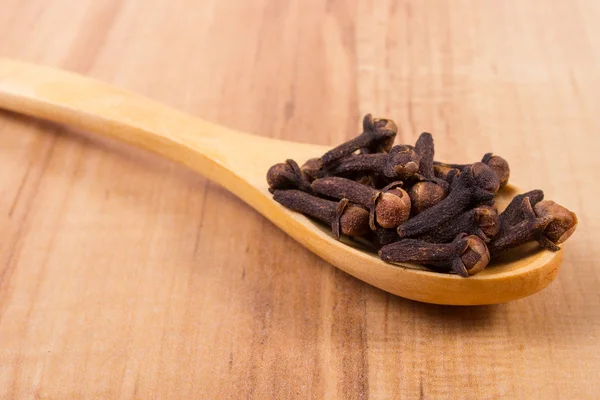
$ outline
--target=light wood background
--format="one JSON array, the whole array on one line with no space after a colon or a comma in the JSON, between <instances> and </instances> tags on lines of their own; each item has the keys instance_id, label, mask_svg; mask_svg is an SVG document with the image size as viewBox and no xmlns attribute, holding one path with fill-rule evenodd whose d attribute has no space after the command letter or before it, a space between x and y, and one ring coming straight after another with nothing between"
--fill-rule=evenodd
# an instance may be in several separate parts
<instances>
[{"instance_id":1,"label":"light wood background","mask_svg":"<svg viewBox=\"0 0 600 400\"><path fill-rule=\"evenodd\" d=\"M0 55L65 68L113 83L212 121L260 135L331 145L357 134L363 113L394 118L400 128L399 141L411 143L422 130L434 133L440 159L459 162L476 160L489 150L501 154L511 162L513 181L526 188L537 188L578 213L580 226L566 247L563 267L553 285L532 297L499 306L458 308L420 304L390 295L349 276L311 254L239 200L202 177L152 155L62 127L0 111L0 398L5 399L201 399L377 398L470 399L594 399L600 392L600 268L598 190L600 139L600 1L493 0L417 1L257 0L0 0Z\"/></svg>"}]
</instances>

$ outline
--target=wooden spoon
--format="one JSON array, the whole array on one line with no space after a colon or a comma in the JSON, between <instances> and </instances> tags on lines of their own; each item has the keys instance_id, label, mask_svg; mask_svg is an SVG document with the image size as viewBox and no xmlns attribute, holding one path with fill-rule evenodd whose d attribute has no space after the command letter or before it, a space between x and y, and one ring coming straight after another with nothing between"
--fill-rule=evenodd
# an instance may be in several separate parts
<instances>
[{"instance_id":1,"label":"wooden spoon","mask_svg":"<svg viewBox=\"0 0 600 400\"><path fill-rule=\"evenodd\" d=\"M266 172L271 165L292 158L301 163L310 158L322 155L329 148L322 146L277 140L239 132L198 119L150 100L97 81L71 73L0 58L0 108L98 133L152 151L184 165L218 183L247 203L304 246L328 262L363 281L396 295L424 302L457 305L475 305L501 303L530 295L546 287L556 277L563 251L554 253L543 250L527 251L519 248L517 255L494 264L475 276L467 278L427 271L415 265L393 265L382 262L375 253L334 240L326 227L294 212L289 211L271 199L266 182ZM499 193L499 205L502 209L517 192L523 192L513 186Z\"/></svg>"}]
</instances>

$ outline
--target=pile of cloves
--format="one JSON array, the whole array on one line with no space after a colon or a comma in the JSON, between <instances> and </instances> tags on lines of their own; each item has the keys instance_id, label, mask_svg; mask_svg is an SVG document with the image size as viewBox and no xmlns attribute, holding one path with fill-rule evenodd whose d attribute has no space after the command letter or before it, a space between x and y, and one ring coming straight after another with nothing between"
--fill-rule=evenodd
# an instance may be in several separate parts
<instances>
[{"instance_id":1,"label":"pile of cloves","mask_svg":"<svg viewBox=\"0 0 600 400\"><path fill-rule=\"evenodd\" d=\"M538 242L545 250L558 251L558 245L571 236L577 225L577 215L552 201L544 200L542 190L535 190L516 196L502 213L498 213L495 202L498 191L508 183L510 172L509 166L505 159L491 153L485 154L480 162L462 165L434 161L434 144L432 134L422 133L414 145L393 145L398 128L392 120L374 118L369 113L363 119L363 132L355 138L336 147L316 159L307 160L301 167L292 159L272 166L267 173L267 182L275 200L286 207L329 224L334 238L339 239L341 234L365 239L377 249L382 260L394 263L419 263L434 271L454 273L464 277L475 274L485 268L491 260L509 249L531 242Z\"/></svg>"}]
</instances>

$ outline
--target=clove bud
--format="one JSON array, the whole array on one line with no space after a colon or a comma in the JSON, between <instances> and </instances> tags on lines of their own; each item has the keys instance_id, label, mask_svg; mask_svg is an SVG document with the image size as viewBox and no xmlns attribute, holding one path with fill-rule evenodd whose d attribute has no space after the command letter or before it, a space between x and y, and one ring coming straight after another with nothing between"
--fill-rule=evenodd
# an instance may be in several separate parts
<instances>
[{"instance_id":1,"label":"clove bud","mask_svg":"<svg viewBox=\"0 0 600 400\"><path fill-rule=\"evenodd\" d=\"M482 158L481 162L490 167L498 177L500 185L499 187L502 188L507 185L510 175L510 168L508 162L503 158L492 153L486 153ZM438 168L438 173L443 175L445 171L455 169L461 172L468 164L463 165L459 164L450 164L438 162L433 162Z\"/></svg>"},{"instance_id":2,"label":"clove bud","mask_svg":"<svg viewBox=\"0 0 600 400\"><path fill-rule=\"evenodd\" d=\"M267 173L267 182L270 188L269 190L272 194L274 190L298 189L305 191L311 191L310 183L306 175L302 172L297 163L293 160L288 160L284 163L279 163L272 166Z\"/></svg>"},{"instance_id":3,"label":"clove bud","mask_svg":"<svg viewBox=\"0 0 600 400\"><path fill-rule=\"evenodd\" d=\"M357 137L349 141L342 144L327 152L321 158L319 163L323 166L328 166L333 162L351 154L359 149L363 149L362 153L368 153L388 152L392 147L397 131L397 127L393 120L375 118L370 114L366 114L363 120L363 132Z\"/></svg>"},{"instance_id":4,"label":"clove bud","mask_svg":"<svg viewBox=\"0 0 600 400\"><path fill-rule=\"evenodd\" d=\"M401 145L392 147L389 153L367 154L360 154L349 157L333 168L331 172L332 175L341 175L354 172L367 172L382 175L389 179L406 180L412 178L418 173L419 167L419 158L412 147Z\"/></svg>"},{"instance_id":5,"label":"clove bud","mask_svg":"<svg viewBox=\"0 0 600 400\"><path fill-rule=\"evenodd\" d=\"M370 216L369 220L371 229L375 231L376 225L385 228L395 228L408 219L410 212L411 205L409 196L401 189L396 187L394 191L381 191L355 181L339 177L327 177L315 180L312 184L312 189L317 193L324 196L339 199L346 198L351 202L364 206L370 211Z\"/></svg>"},{"instance_id":6,"label":"clove bud","mask_svg":"<svg viewBox=\"0 0 600 400\"><path fill-rule=\"evenodd\" d=\"M434 170L434 174L436 178L441 179L445 181L452 185L454 178L460 174L460 170L456 168L453 168L447 165L443 164L434 164L433 168Z\"/></svg>"},{"instance_id":7,"label":"clove bud","mask_svg":"<svg viewBox=\"0 0 600 400\"><path fill-rule=\"evenodd\" d=\"M398 241L399 239L397 233L395 229L385 229L380 227L375 230L370 231L367 235L367 240L372 244L375 249L379 250L384 246Z\"/></svg>"},{"instance_id":8,"label":"clove bud","mask_svg":"<svg viewBox=\"0 0 600 400\"><path fill-rule=\"evenodd\" d=\"M450 220L426 234L418 237L418 239L436 243L448 243L460 233L465 233L469 235L476 235L487 243L498 234L500 228L499 217L496 207L482 205L465 212L455 218Z\"/></svg>"},{"instance_id":9,"label":"clove bud","mask_svg":"<svg viewBox=\"0 0 600 400\"><path fill-rule=\"evenodd\" d=\"M531 206L534 206L545 198L543 191L538 189L539 190L534 190L515 196L503 212L499 215L500 229L500 233L512 226L522 221L524 212L523 203L524 198L528 198Z\"/></svg>"},{"instance_id":10,"label":"clove bud","mask_svg":"<svg viewBox=\"0 0 600 400\"><path fill-rule=\"evenodd\" d=\"M490 255L484 242L478 236L470 236L461 233L450 243L440 244L427 242L415 239L405 239L382 247L379 253L382 260L389 262L413 262L423 264L438 270L449 270L463 277L476 274L485 268L488 264L490 260Z\"/></svg>"},{"instance_id":11,"label":"clove bud","mask_svg":"<svg viewBox=\"0 0 600 400\"><path fill-rule=\"evenodd\" d=\"M499 235L490 243L489 248L493 258L505 251L532 241L537 241L542 247L552 251L557 251L561 248L557 245L562 243L571 236L574 232L578 223L576 215L572 212L552 201L541 201L532 208L529 196L522 199L520 207L522 217L521 221L511 226L505 227Z\"/></svg>"},{"instance_id":12,"label":"clove bud","mask_svg":"<svg viewBox=\"0 0 600 400\"><path fill-rule=\"evenodd\" d=\"M305 162L300 169L309 182L311 182L318 178L320 171L319 158L312 158Z\"/></svg>"},{"instance_id":13,"label":"clove bud","mask_svg":"<svg viewBox=\"0 0 600 400\"><path fill-rule=\"evenodd\" d=\"M366 234L369 230L369 215L368 211L361 207L350 203L346 198L338 202L326 200L298 190L275 190L273 196L274 200L292 210L311 216L332 226L332 234L335 239L339 239L340 232L348 236L361 236Z\"/></svg>"},{"instance_id":14,"label":"clove bud","mask_svg":"<svg viewBox=\"0 0 600 400\"><path fill-rule=\"evenodd\" d=\"M419 214L410 219L398 227L398 233L401 238L414 237L419 236L428 232L445 223L468 209L478 205L492 200L499 187L499 182L497 177L493 171L486 165L479 162L465 167L459 177L454 181L448 196L436 205L427 209Z\"/></svg>"},{"instance_id":15,"label":"clove bud","mask_svg":"<svg viewBox=\"0 0 600 400\"><path fill-rule=\"evenodd\" d=\"M547 201L541 201L534 206L534 211L536 215L542 218L547 217L551 218L551 222L546 227L544 231L544 236L549 240L556 245L560 244L567 240L574 232L578 223L576 214L553 201L545 200Z\"/></svg>"},{"instance_id":16,"label":"clove bud","mask_svg":"<svg viewBox=\"0 0 600 400\"><path fill-rule=\"evenodd\" d=\"M410 197L412 206L412 215L414 216L419 214L425 210L437 204L447 196L447 192L437 183L429 181L424 181L422 182L418 182L411 187L408 193Z\"/></svg>"},{"instance_id":17,"label":"clove bud","mask_svg":"<svg viewBox=\"0 0 600 400\"><path fill-rule=\"evenodd\" d=\"M419 158L419 173L417 177L421 181L413 185L409 192L412 204L412 214L416 215L438 203L446 197L449 185L445 180L437 178L434 173L434 143L432 135L424 131L419 137L415 145L414 150Z\"/></svg>"},{"instance_id":18,"label":"clove bud","mask_svg":"<svg viewBox=\"0 0 600 400\"><path fill-rule=\"evenodd\" d=\"M510 174L510 170L508 162L503 158L499 156L492 153L486 153L482 159L482 162L487 165L495 172L499 179L500 185L500 189L506 186L509 180Z\"/></svg>"}]
</instances>

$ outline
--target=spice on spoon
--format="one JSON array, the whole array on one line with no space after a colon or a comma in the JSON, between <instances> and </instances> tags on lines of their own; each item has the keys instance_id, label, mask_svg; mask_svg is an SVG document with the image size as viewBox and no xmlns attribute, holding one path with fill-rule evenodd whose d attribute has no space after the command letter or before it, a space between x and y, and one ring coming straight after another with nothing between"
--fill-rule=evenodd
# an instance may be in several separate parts
<instances>
[{"instance_id":1,"label":"spice on spoon","mask_svg":"<svg viewBox=\"0 0 600 400\"><path fill-rule=\"evenodd\" d=\"M487 165L495 172L499 179L500 184L500 188L505 187L509 180L510 174L510 170L508 162L503 158L499 156L492 153L486 153L482 158L481 162ZM444 167L446 170L452 169L456 169L462 171L468 164L460 165L462 164L450 164L438 162L437 161L433 163L443 168L438 169L442 173Z\"/></svg>"},{"instance_id":2,"label":"spice on spoon","mask_svg":"<svg viewBox=\"0 0 600 400\"><path fill-rule=\"evenodd\" d=\"M434 164L433 168L435 177L443 180L447 182L451 185L454 179L460 174L460 170L456 168L450 167L449 165L441 164Z\"/></svg>"},{"instance_id":3,"label":"spice on spoon","mask_svg":"<svg viewBox=\"0 0 600 400\"><path fill-rule=\"evenodd\" d=\"M418 173L419 165L419 158L412 147L402 145L392 147L389 153L365 154L354 155L345 159L337 165L331 171L331 175L342 175L355 172L363 172L379 174L389 179L402 180L410 179Z\"/></svg>"},{"instance_id":4,"label":"spice on spoon","mask_svg":"<svg viewBox=\"0 0 600 400\"><path fill-rule=\"evenodd\" d=\"M423 235L418 237L418 239L434 243L448 243L460 233L465 233L469 235L476 235L487 243L491 241L498 233L500 228L499 216L495 206L482 205L465 212L441 225L433 230Z\"/></svg>"},{"instance_id":5,"label":"spice on spoon","mask_svg":"<svg viewBox=\"0 0 600 400\"><path fill-rule=\"evenodd\" d=\"M416 183L410 188L409 193L412 204L412 215L416 215L435 205L445 198L448 192L448 182L435 176L433 164L434 160L434 144L432 135L424 131L419 137L415 145L414 150L419 158L419 172L417 177L420 181Z\"/></svg>"},{"instance_id":6,"label":"spice on spoon","mask_svg":"<svg viewBox=\"0 0 600 400\"><path fill-rule=\"evenodd\" d=\"M505 209L499 216L500 232L501 233L505 230L520 222L524 219L524 213L525 211L523 200L528 197L531 208L544 199L544 194L542 190L537 189L522 194L516 195Z\"/></svg>"},{"instance_id":7,"label":"spice on spoon","mask_svg":"<svg viewBox=\"0 0 600 400\"><path fill-rule=\"evenodd\" d=\"M311 182L318 178L320 170L320 164L318 158L313 158L306 161L300 168L303 174L309 182Z\"/></svg>"},{"instance_id":8,"label":"spice on spoon","mask_svg":"<svg viewBox=\"0 0 600 400\"><path fill-rule=\"evenodd\" d=\"M544 238L550 241L555 246L562 243L568 239L574 232L578 223L576 214L553 201L547 200L538 202L534 207L534 211L538 217L550 217L551 221L546 227L544 231Z\"/></svg>"},{"instance_id":9,"label":"spice on spoon","mask_svg":"<svg viewBox=\"0 0 600 400\"><path fill-rule=\"evenodd\" d=\"M507 250L535 240L544 248L554 251L572 235L577 225L577 215L552 201L544 201L544 194L540 189L517 195L499 216L495 204L495 197L499 189L507 183L510 173L508 163L502 157L489 153L473 164L446 164L434 160L435 147L432 135L426 132L422 133L414 145L392 145L398 128L391 120L374 118L369 114L363 119L363 132L357 137L337 147L320 157L307 160L300 168L294 160L274 165L267 173L267 180L274 199L286 207L329 224L334 238L339 239L341 234L357 239L364 239L376 249L385 262L418 262L437 272L452 272L464 277L475 274L487 266L491 259Z\"/></svg>"},{"instance_id":10,"label":"spice on spoon","mask_svg":"<svg viewBox=\"0 0 600 400\"><path fill-rule=\"evenodd\" d=\"M323 196L338 199L346 198L351 202L364 206L369 210L370 214L369 220L371 229L375 230L377 225L384 228L395 228L408 219L411 207L409 195L401 189L394 187L402 184L401 182L389 186L388 189L396 188L396 191L381 191L352 180L340 177L327 177L318 179L312 182L312 187L313 191Z\"/></svg>"},{"instance_id":11,"label":"spice on spoon","mask_svg":"<svg viewBox=\"0 0 600 400\"><path fill-rule=\"evenodd\" d=\"M368 153L388 152L392 147L397 131L397 127L393 120L375 118L370 114L366 114L363 120L363 132L355 138L338 146L324 154L320 159L321 166L328 166L333 162L351 154L360 149L363 154Z\"/></svg>"},{"instance_id":12,"label":"spice on spoon","mask_svg":"<svg viewBox=\"0 0 600 400\"><path fill-rule=\"evenodd\" d=\"M537 241L542 247L552 251L557 251L561 248L557 245L562 243L572 235L576 228L578 222L575 214L567 209L552 201L541 201L532 208L529 196L522 199L520 208L523 218L520 222L505 228L489 245L490 252L493 258L497 256L505 251L532 241Z\"/></svg>"},{"instance_id":13,"label":"spice on spoon","mask_svg":"<svg viewBox=\"0 0 600 400\"><path fill-rule=\"evenodd\" d=\"M360 206L350 204L346 198L338 202L323 199L298 190L275 190L273 194L273 199L288 208L313 217L331 225L333 238L340 239L340 233L350 236L361 236L366 234L369 230L369 212Z\"/></svg>"},{"instance_id":14,"label":"spice on spoon","mask_svg":"<svg viewBox=\"0 0 600 400\"><path fill-rule=\"evenodd\" d=\"M423 132L419 137L414 147L415 152L419 158L419 173L418 178L421 180L428 180L437 183L445 190L448 188L448 183L444 180L436 178L434 172L434 156L435 150L433 136L427 132Z\"/></svg>"},{"instance_id":15,"label":"spice on spoon","mask_svg":"<svg viewBox=\"0 0 600 400\"><path fill-rule=\"evenodd\" d=\"M412 215L415 216L429 208L432 207L440 202L447 196L447 192L439 185L430 181L423 181L415 184L409 189L408 193L411 199L412 209Z\"/></svg>"},{"instance_id":16,"label":"spice on spoon","mask_svg":"<svg viewBox=\"0 0 600 400\"><path fill-rule=\"evenodd\" d=\"M310 183L306 175L302 172L297 163L293 160L288 160L284 163L279 163L272 166L267 173L267 182L270 188L272 194L274 190L297 189L305 191L311 191Z\"/></svg>"},{"instance_id":17,"label":"spice on spoon","mask_svg":"<svg viewBox=\"0 0 600 400\"><path fill-rule=\"evenodd\" d=\"M484 155L481 161L488 166L495 172L499 179L500 183L500 189L506 186L509 180L510 174L510 169L507 161L503 158L499 156L492 153L488 153Z\"/></svg>"},{"instance_id":18,"label":"spice on spoon","mask_svg":"<svg viewBox=\"0 0 600 400\"><path fill-rule=\"evenodd\" d=\"M399 238L395 229L386 229L378 227L373 232L373 230L368 233L366 238L372 245L375 249L379 250L384 246L398 241Z\"/></svg>"},{"instance_id":19,"label":"spice on spoon","mask_svg":"<svg viewBox=\"0 0 600 400\"><path fill-rule=\"evenodd\" d=\"M430 231L453 218L472 207L488 202L492 201L499 187L499 182L495 173L486 165L482 163L475 163L466 167L452 185L449 195L442 201L410 219L398 227L398 233L401 238L413 237L421 235Z\"/></svg>"},{"instance_id":20,"label":"spice on spoon","mask_svg":"<svg viewBox=\"0 0 600 400\"><path fill-rule=\"evenodd\" d=\"M461 233L450 243L431 243L415 239L405 239L382 247L379 253L380 257L383 261L399 263L404 262L413 262L432 266L436 269L447 269L463 277L476 274L485 268L488 264L490 260L490 255L484 242L478 236L470 236Z\"/></svg>"}]
</instances>

